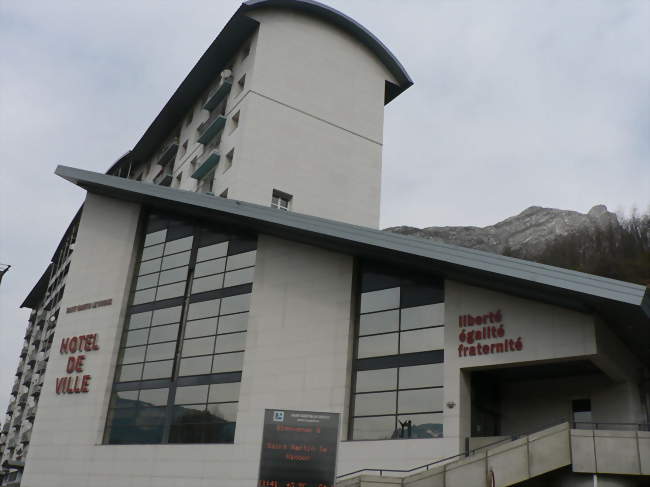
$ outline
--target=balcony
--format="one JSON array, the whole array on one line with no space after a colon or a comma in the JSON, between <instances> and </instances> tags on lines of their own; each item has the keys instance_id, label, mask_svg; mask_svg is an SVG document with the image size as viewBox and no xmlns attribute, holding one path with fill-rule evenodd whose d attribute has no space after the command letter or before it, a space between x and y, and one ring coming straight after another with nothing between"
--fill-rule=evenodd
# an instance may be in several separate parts
<instances>
[{"instance_id":1,"label":"balcony","mask_svg":"<svg viewBox=\"0 0 650 487\"><path fill-rule=\"evenodd\" d=\"M15 376L17 377L21 377L23 374L23 372L20 367L16 372Z\"/></svg>"},{"instance_id":2,"label":"balcony","mask_svg":"<svg viewBox=\"0 0 650 487\"><path fill-rule=\"evenodd\" d=\"M21 358L23 358L27 355L28 351L28 347L26 344L22 349L20 355Z\"/></svg>"},{"instance_id":3,"label":"balcony","mask_svg":"<svg viewBox=\"0 0 650 487\"><path fill-rule=\"evenodd\" d=\"M17 401L17 403L20 407L24 407L27 401L27 397L28 397L27 393L22 393L24 394L20 395Z\"/></svg>"},{"instance_id":4,"label":"balcony","mask_svg":"<svg viewBox=\"0 0 650 487\"><path fill-rule=\"evenodd\" d=\"M28 341L31 336L34 328L32 324L30 324L27 329L26 332L24 339Z\"/></svg>"},{"instance_id":5,"label":"balcony","mask_svg":"<svg viewBox=\"0 0 650 487\"><path fill-rule=\"evenodd\" d=\"M208 96L207 100L203 107L205 109L211 111L218 106L221 101L223 101L230 91L232 86L232 77L224 79Z\"/></svg>"},{"instance_id":6,"label":"balcony","mask_svg":"<svg viewBox=\"0 0 650 487\"><path fill-rule=\"evenodd\" d=\"M198 127L198 131L199 135L198 142L204 144L208 144L218 133L222 131L224 127L226 122L226 118L223 114L219 113L214 113L208 120L204 122Z\"/></svg>"},{"instance_id":7,"label":"balcony","mask_svg":"<svg viewBox=\"0 0 650 487\"><path fill-rule=\"evenodd\" d=\"M160 172L155 176L153 180L154 184L169 187L173 179L173 175L172 171L171 166L166 166L161 168Z\"/></svg>"},{"instance_id":8,"label":"balcony","mask_svg":"<svg viewBox=\"0 0 650 487\"><path fill-rule=\"evenodd\" d=\"M16 446L16 441L14 437L10 438L9 438L7 442L7 449L13 450Z\"/></svg>"},{"instance_id":9,"label":"balcony","mask_svg":"<svg viewBox=\"0 0 650 487\"><path fill-rule=\"evenodd\" d=\"M34 374L30 371L25 374L23 378L23 382L22 383L28 387L31 382L33 375Z\"/></svg>"},{"instance_id":10,"label":"balcony","mask_svg":"<svg viewBox=\"0 0 650 487\"><path fill-rule=\"evenodd\" d=\"M160 155L156 161L156 163L162 166L166 165L173 160L178 150L179 145L179 141L178 137L173 137L162 146L159 153Z\"/></svg>"},{"instance_id":11,"label":"balcony","mask_svg":"<svg viewBox=\"0 0 650 487\"><path fill-rule=\"evenodd\" d=\"M40 383L33 387L32 394L34 397L39 397L41 392L42 387L42 383Z\"/></svg>"},{"instance_id":12,"label":"balcony","mask_svg":"<svg viewBox=\"0 0 650 487\"><path fill-rule=\"evenodd\" d=\"M27 444L30 442L32 430L30 430L32 429L28 430L23 433L22 434L20 439L23 444Z\"/></svg>"},{"instance_id":13,"label":"balcony","mask_svg":"<svg viewBox=\"0 0 650 487\"><path fill-rule=\"evenodd\" d=\"M10 426L9 421L6 421L3 426L1 432L3 434L7 434L9 430Z\"/></svg>"},{"instance_id":14,"label":"balcony","mask_svg":"<svg viewBox=\"0 0 650 487\"><path fill-rule=\"evenodd\" d=\"M35 419L36 410L36 406L31 406L27 411L25 415L25 418L29 421L33 423L34 417Z\"/></svg>"},{"instance_id":15,"label":"balcony","mask_svg":"<svg viewBox=\"0 0 650 487\"><path fill-rule=\"evenodd\" d=\"M216 147L212 146L206 148L203 155L202 155L197 168L194 172L191 177L195 179L200 180L204 178L209 172L215 168L218 163L220 159L220 153Z\"/></svg>"},{"instance_id":16,"label":"balcony","mask_svg":"<svg viewBox=\"0 0 650 487\"><path fill-rule=\"evenodd\" d=\"M20 384L18 381L14 383L14 384L11 391L11 395L15 397L17 395L20 388Z\"/></svg>"}]
</instances>

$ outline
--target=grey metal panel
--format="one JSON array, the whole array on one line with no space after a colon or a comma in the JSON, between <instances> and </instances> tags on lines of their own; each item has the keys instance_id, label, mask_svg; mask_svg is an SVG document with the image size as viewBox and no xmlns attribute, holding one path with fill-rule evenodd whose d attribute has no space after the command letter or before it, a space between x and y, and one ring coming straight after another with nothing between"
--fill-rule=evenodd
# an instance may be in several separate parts
<instances>
[{"instance_id":1,"label":"grey metal panel","mask_svg":"<svg viewBox=\"0 0 650 487\"><path fill-rule=\"evenodd\" d=\"M233 222L251 225L270 233L304 241L306 236L310 235L315 245L331 247L332 241L337 242L341 249L353 254L385 255L386 251L393 254L413 258L422 262L433 261L457 270L464 269L470 274L476 272L502 277L517 283L579 295L588 296L635 306L647 310L648 304L647 289L643 286L490 253L377 230L292 212L286 212L263 206L186 191L169 188L58 165L56 174L88 190L157 206L161 205L181 211L190 209L192 214L211 214Z\"/></svg>"}]
</instances>

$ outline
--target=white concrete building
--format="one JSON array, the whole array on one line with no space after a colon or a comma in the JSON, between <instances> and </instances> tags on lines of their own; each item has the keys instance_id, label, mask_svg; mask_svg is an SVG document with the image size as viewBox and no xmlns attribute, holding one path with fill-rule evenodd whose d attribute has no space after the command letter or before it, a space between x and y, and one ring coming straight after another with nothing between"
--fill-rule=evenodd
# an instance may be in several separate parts
<instances>
[{"instance_id":1,"label":"white concrete building","mask_svg":"<svg viewBox=\"0 0 650 487\"><path fill-rule=\"evenodd\" d=\"M60 166L56 173L87 191L86 200L54 257L54 263L24 303L33 310L25 346L42 357L20 362L16 394L2 438L5 484L20 481L22 486L261 486L258 477L265 408L340 413L337 471L339 486L435 486L648 485L650 474L649 388L650 346L650 296L644 287L482 252L381 232L378 227L383 106L413 83L397 60L371 33L341 13L313 1L259 0L243 3L131 152L115 163L106 175ZM21 377L39 371L38 394ZM15 421L37 399L38 414ZM48 335L35 344L34 330Z\"/></svg>"}]
</instances>

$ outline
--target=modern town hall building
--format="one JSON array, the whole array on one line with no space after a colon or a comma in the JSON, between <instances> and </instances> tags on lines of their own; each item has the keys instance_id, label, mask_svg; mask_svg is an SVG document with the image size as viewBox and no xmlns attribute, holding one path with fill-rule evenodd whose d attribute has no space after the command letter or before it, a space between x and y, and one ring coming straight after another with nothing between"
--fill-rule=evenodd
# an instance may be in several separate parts
<instances>
[{"instance_id":1,"label":"modern town hall building","mask_svg":"<svg viewBox=\"0 0 650 487\"><path fill-rule=\"evenodd\" d=\"M50 265L22 305L32 310L1 438L4 484L31 487L141 486L310 487L315 484L259 478L265 410L339 414L337 480L339 486L637 486L650 484L649 380L650 354L650 298L645 287L482 252L378 231L384 106L413 84L402 65L376 37L348 16L309 0L255 0L242 4L133 148L104 174L59 166L55 174L71 182L70 191L86 191L85 202L68 227ZM296 460L311 454L306 446Z\"/></svg>"}]
</instances>

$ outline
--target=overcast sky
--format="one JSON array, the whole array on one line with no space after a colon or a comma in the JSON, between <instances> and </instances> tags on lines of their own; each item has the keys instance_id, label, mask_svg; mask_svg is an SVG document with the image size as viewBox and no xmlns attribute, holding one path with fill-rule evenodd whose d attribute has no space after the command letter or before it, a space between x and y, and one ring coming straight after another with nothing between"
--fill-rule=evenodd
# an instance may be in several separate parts
<instances>
[{"instance_id":1,"label":"overcast sky","mask_svg":"<svg viewBox=\"0 0 650 487\"><path fill-rule=\"evenodd\" d=\"M490 225L533 205L585 211L597 204L605 204L612 210L646 209L650 204L650 0L571 1L534 0L326 0L331 5L356 19L379 37L401 61L416 83L386 108L383 166L382 226ZM0 418L7 403L29 312L17 308L45 269L66 227L83 200L84 192L52 174L57 163L104 172L117 158L132 147L240 3L232 0L138 1L0 0L0 262L13 265L0 286Z\"/></svg>"}]
</instances>

